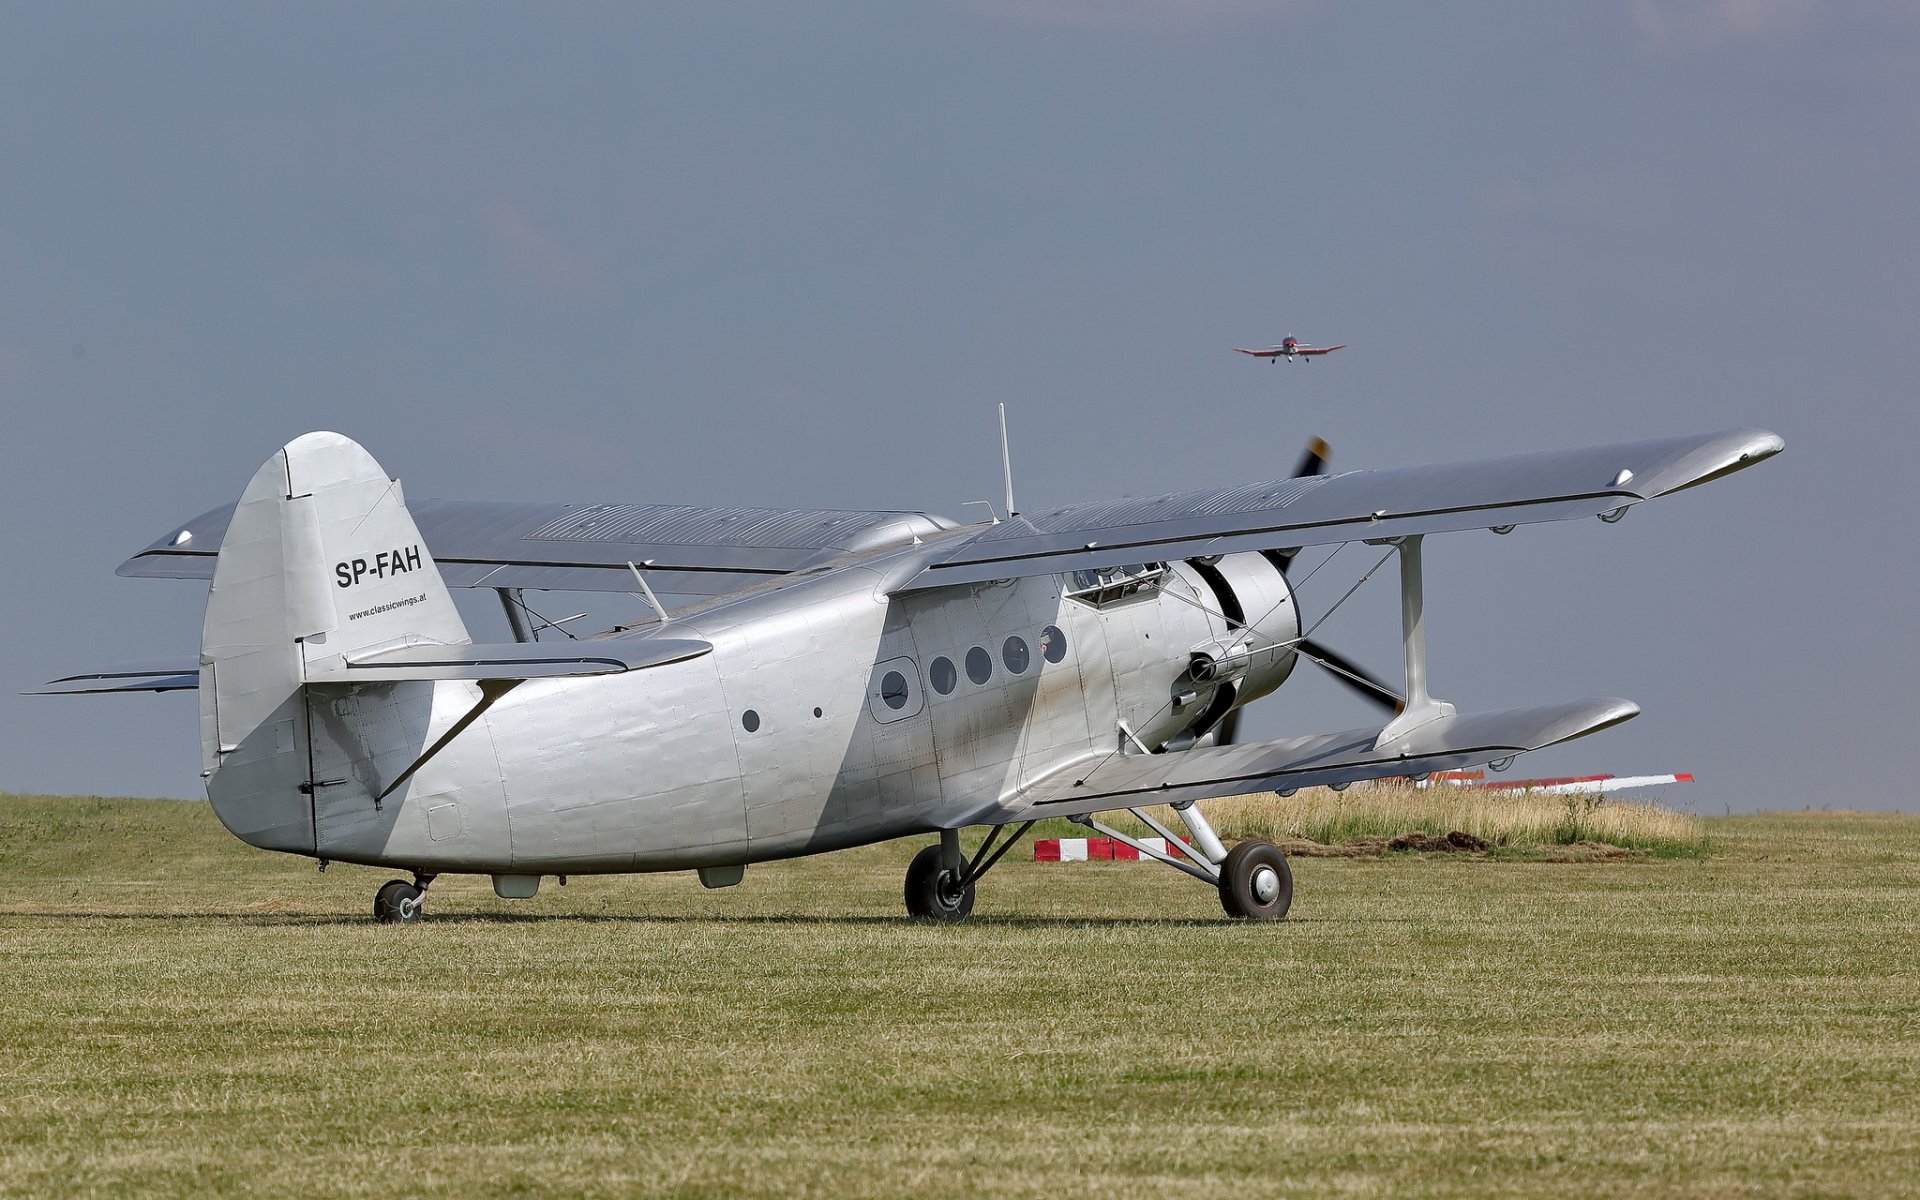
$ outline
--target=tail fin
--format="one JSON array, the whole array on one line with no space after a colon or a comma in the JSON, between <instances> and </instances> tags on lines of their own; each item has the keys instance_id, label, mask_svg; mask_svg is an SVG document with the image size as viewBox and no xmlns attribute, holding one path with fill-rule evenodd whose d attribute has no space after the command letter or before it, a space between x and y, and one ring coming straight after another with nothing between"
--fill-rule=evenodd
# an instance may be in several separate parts
<instances>
[{"instance_id":1,"label":"tail fin","mask_svg":"<svg viewBox=\"0 0 1920 1200\"><path fill-rule=\"evenodd\" d=\"M372 648L424 643L463 644L471 640L405 503L400 488L362 447L337 433L315 432L291 441L258 469L236 507L217 559L202 634L200 694L203 772L216 812L232 831L255 846L312 853L316 842L307 707L301 691L312 671Z\"/></svg>"}]
</instances>

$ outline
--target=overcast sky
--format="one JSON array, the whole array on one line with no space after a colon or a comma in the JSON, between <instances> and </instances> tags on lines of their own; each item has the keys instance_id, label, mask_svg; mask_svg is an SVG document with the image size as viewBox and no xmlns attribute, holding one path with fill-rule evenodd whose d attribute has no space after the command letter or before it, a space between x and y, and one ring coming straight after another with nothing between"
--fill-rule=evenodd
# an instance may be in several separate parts
<instances>
[{"instance_id":1,"label":"overcast sky","mask_svg":"<svg viewBox=\"0 0 1920 1200\"><path fill-rule=\"evenodd\" d=\"M1464 709L1624 694L1646 709L1628 726L1521 761L1525 774L1697 772L1666 798L1707 811L1805 805L1916 806L1903 744L1916 724L1914 347L1920 340L1920 10L1908 3L1729 0L1370 5L1222 0L896 0L866 5L7 5L0 45L0 475L9 619L0 640L0 789L197 796L193 697L21 698L12 693L78 667L195 650L205 585L114 578L116 564L179 521L235 497L260 461L299 432L326 427L359 439L416 496L924 509L955 516L999 490L994 403L1010 405L1022 506L1283 476L1311 434L1331 440L1336 468L1403 465L1758 424L1787 437L1786 454L1735 478L1598 521L1432 538L1427 555L1433 690ZM1308 669L1249 713L1245 736L1352 728L1371 714ZM1386 571L1321 633L1386 675L1398 669L1396 600ZM1312 365L1269 367L1232 352L1289 335L1351 347ZM1359 567L1306 586L1310 612L1334 601ZM505 638L496 608L469 606L477 635Z\"/></svg>"}]
</instances>

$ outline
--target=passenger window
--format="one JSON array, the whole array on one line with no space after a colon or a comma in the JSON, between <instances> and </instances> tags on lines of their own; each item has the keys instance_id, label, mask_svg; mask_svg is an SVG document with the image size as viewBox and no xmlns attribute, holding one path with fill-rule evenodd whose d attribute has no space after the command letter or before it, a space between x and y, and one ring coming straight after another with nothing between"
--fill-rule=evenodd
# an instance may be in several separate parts
<instances>
[{"instance_id":1,"label":"passenger window","mask_svg":"<svg viewBox=\"0 0 1920 1200\"><path fill-rule=\"evenodd\" d=\"M1029 649L1026 642L1018 636L1010 636L1003 645L1003 661L1010 672L1017 675L1023 673L1029 665L1030 659Z\"/></svg>"},{"instance_id":2,"label":"passenger window","mask_svg":"<svg viewBox=\"0 0 1920 1200\"><path fill-rule=\"evenodd\" d=\"M742 725L745 731L749 733L756 732L760 725L760 718L755 710L749 709L742 712Z\"/></svg>"},{"instance_id":3,"label":"passenger window","mask_svg":"<svg viewBox=\"0 0 1920 1200\"><path fill-rule=\"evenodd\" d=\"M897 711L905 707L909 698L907 682L903 674L897 671L890 671L883 678L880 690L881 697L888 707Z\"/></svg>"},{"instance_id":4,"label":"passenger window","mask_svg":"<svg viewBox=\"0 0 1920 1200\"><path fill-rule=\"evenodd\" d=\"M868 711L875 721L884 725L909 719L921 713L925 706L925 695L920 666L909 657L900 656L874 664L866 695Z\"/></svg>"},{"instance_id":5,"label":"passenger window","mask_svg":"<svg viewBox=\"0 0 1920 1200\"><path fill-rule=\"evenodd\" d=\"M1039 642L1041 652L1046 661L1056 663L1063 661L1066 653L1066 640L1064 634L1058 627L1049 625L1041 631Z\"/></svg>"},{"instance_id":6,"label":"passenger window","mask_svg":"<svg viewBox=\"0 0 1920 1200\"><path fill-rule=\"evenodd\" d=\"M957 669L950 659L943 656L933 660L929 668L929 677L931 685L937 693L944 696L952 692L957 682Z\"/></svg>"},{"instance_id":7,"label":"passenger window","mask_svg":"<svg viewBox=\"0 0 1920 1200\"><path fill-rule=\"evenodd\" d=\"M986 684L992 675L992 660L987 650L977 646L970 649L966 656L966 667L969 678L976 684Z\"/></svg>"}]
</instances>

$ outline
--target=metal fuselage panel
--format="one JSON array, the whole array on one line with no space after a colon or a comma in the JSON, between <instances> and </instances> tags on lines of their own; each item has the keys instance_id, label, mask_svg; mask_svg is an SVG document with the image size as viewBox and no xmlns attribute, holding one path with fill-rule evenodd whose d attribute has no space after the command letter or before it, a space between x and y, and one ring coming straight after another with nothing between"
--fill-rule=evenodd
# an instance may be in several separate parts
<instances>
[{"instance_id":1,"label":"metal fuselage panel","mask_svg":"<svg viewBox=\"0 0 1920 1200\"><path fill-rule=\"evenodd\" d=\"M478 695L465 682L339 689L340 711L315 712L313 727L343 726L339 763L316 760L315 777L343 771L355 784L322 790L316 809L320 856L429 870L576 873L668 870L768 860L863 844L964 822L966 812L1077 765L1136 750L1119 731L1121 721L1151 747L1187 731L1209 706L1216 685L1195 685L1187 675L1189 650L1231 635L1212 585L1191 567L1176 563L1157 588L1100 609L1065 596L1063 577L1043 576L886 597L879 572L858 566L838 568L670 622L671 636L702 638L715 649L699 658L604 677L529 681L500 701L375 812L372 784L402 768L405 753L450 726ZM1257 673L1267 691L1292 663L1291 653L1269 654L1236 684L1245 689ZM1282 611L1267 613L1269 641L1298 631L1289 599Z\"/></svg>"}]
</instances>

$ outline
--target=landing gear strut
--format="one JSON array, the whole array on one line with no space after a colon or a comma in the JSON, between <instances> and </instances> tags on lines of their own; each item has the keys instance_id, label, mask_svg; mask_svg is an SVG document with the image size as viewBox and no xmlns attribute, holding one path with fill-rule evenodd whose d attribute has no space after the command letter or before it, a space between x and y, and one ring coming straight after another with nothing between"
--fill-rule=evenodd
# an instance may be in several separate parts
<instances>
[{"instance_id":1,"label":"landing gear strut","mask_svg":"<svg viewBox=\"0 0 1920 1200\"><path fill-rule=\"evenodd\" d=\"M1175 804L1174 809L1192 835L1192 844L1183 841L1141 807L1127 810L1162 837L1169 850L1160 850L1105 825L1089 815L1071 818L1135 849L1142 857L1157 860L1217 887L1223 908L1230 918L1267 921L1281 919L1290 908L1293 888L1291 872L1284 854L1273 843L1255 840L1242 841L1228 851L1195 803Z\"/></svg>"},{"instance_id":2,"label":"landing gear strut","mask_svg":"<svg viewBox=\"0 0 1920 1200\"><path fill-rule=\"evenodd\" d=\"M433 876L417 876L413 883L398 879L390 880L377 891L373 908L375 917L381 924L416 924L423 913L425 892Z\"/></svg>"},{"instance_id":3,"label":"landing gear strut","mask_svg":"<svg viewBox=\"0 0 1920 1200\"><path fill-rule=\"evenodd\" d=\"M906 908L912 917L946 921L961 921L971 913L975 897L975 885L1035 823L1028 820L1003 841L1004 826L992 829L970 861L961 857L957 830L943 830L941 844L923 848L912 860L906 873L904 895Z\"/></svg>"}]
</instances>

